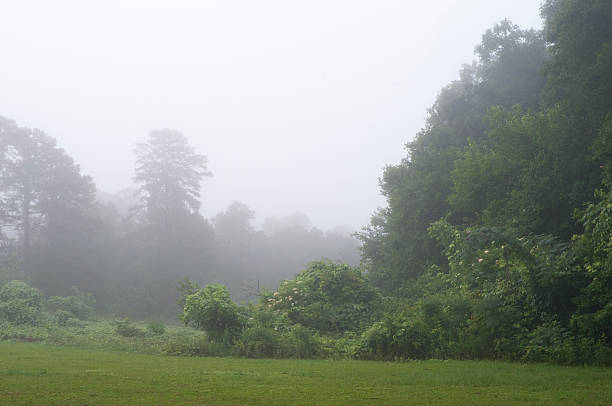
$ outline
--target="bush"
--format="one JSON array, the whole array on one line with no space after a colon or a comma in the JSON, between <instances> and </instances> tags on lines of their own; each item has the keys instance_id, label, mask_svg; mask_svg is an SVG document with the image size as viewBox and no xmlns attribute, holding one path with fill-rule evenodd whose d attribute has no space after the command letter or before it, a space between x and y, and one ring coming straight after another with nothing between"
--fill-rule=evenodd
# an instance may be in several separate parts
<instances>
[{"instance_id":1,"label":"bush","mask_svg":"<svg viewBox=\"0 0 612 406\"><path fill-rule=\"evenodd\" d=\"M47 305L50 310L59 310L71 313L73 317L77 318L81 320L86 320L94 314L95 300L92 295L81 292L77 287L72 287L72 295L67 297L57 296L52 296L47 299Z\"/></svg>"},{"instance_id":2,"label":"bush","mask_svg":"<svg viewBox=\"0 0 612 406\"><path fill-rule=\"evenodd\" d=\"M163 353L168 355L183 356L198 356L202 357L207 356L221 356L228 355L230 351L229 347L223 343L214 343L209 341L207 337L188 337L180 336L182 337L177 337L167 342L163 349Z\"/></svg>"},{"instance_id":3,"label":"bush","mask_svg":"<svg viewBox=\"0 0 612 406\"><path fill-rule=\"evenodd\" d=\"M359 341L351 332L340 337L330 338L332 337L317 337L317 354L322 357L330 359L353 359L357 357L359 346Z\"/></svg>"},{"instance_id":4,"label":"bush","mask_svg":"<svg viewBox=\"0 0 612 406\"><path fill-rule=\"evenodd\" d=\"M53 316L53 321L58 325L64 327L68 326L70 323L70 321L73 317L71 313L63 310L58 310Z\"/></svg>"},{"instance_id":5,"label":"bush","mask_svg":"<svg viewBox=\"0 0 612 406\"><path fill-rule=\"evenodd\" d=\"M239 310L238 306L232 301L226 287L222 285L209 285L193 294L186 296L182 319L186 325L191 325L197 328L204 329L214 341L231 342L234 337L238 335L241 328L241 324Z\"/></svg>"},{"instance_id":6,"label":"bush","mask_svg":"<svg viewBox=\"0 0 612 406\"><path fill-rule=\"evenodd\" d=\"M292 331L292 336L294 344L294 355L298 358L312 358L318 356L321 350L320 345L316 336L307 328L300 325L295 325Z\"/></svg>"},{"instance_id":7,"label":"bush","mask_svg":"<svg viewBox=\"0 0 612 406\"><path fill-rule=\"evenodd\" d=\"M402 315L397 315L393 316L388 316L382 321L375 323L367 330L363 334L361 338L359 347L356 352L357 357L364 359L426 359L430 358L434 355L435 345L435 340L429 328L418 318L408 318Z\"/></svg>"},{"instance_id":8,"label":"bush","mask_svg":"<svg viewBox=\"0 0 612 406\"><path fill-rule=\"evenodd\" d=\"M23 281L14 280L4 285L0 291L0 318L15 324L35 324L39 319L41 310L42 296L39 290L31 287Z\"/></svg>"},{"instance_id":9,"label":"bush","mask_svg":"<svg viewBox=\"0 0 612 406\"><path fill-rule=\"evenodd\" d=\"M293 324L298 324L315 329L323 333L340 333L348 331L359 331L368 325L373 314L374 305L379 298L377 293L366 281L360 269L343 264L338 264L328 261L311 262L307 268L298 274L293 281L283 281L277 292L263 297L264 303L272 310L285 313Z\"/></svg>"},{"instance_id":10,"label":"bush","mask_svg":"<svg viewBox=\"0 0 612 406\"><path fill-rule=\"evenodd\" d=\"M271 328L261 327L254 327L244 330L237 344L237 351L238 355L254 358L270 358L280 356L280 346L282 338L279 332Z\"/></svg>"},{"instance_id":11,"label":"bush","mask_svg":"<svg viewBox=\"0 0 612 406\"><path fill-rule=\"evenodd\" d=\"M126 337L144 337L145 332L132 324L126 319L120 319L115 321L115 332L119 335Z\"/></svg>"},{"instance_id":12,"label":"bush","mask_svg":"<svg viewBox=\"0 0 612 406\"><path fill-rule=\"evenodd\" d=\"M155 335L162 335L166 332L166 328L163 322L159 321L153 321L147 324L147 330L150 334Z\"/></svg>"}]
</instances>

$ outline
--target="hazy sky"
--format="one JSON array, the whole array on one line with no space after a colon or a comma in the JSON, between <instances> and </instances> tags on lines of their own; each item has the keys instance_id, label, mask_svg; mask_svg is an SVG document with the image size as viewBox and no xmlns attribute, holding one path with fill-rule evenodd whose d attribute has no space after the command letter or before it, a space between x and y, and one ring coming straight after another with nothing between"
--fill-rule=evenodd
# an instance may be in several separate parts
<instances>
[{"instance_id":1,"label":"hazy sky","mask_svg":"<svg viewBox=\"0 0 612 406\"><path fill-rule=\"evenodd\" d=\"M379 195L378 180L385 165L397 163L405 154L404 146L423 125L427 110L441 87L457 77L460 66L473 60L473 49L486 29L505 17L524 27L540 27L539 0L432 0L419 2L404 0L353 0L95 1L1 0L0 5L0 114L16 120L19 125L40 128L55 139L95 181L99 189L111 193L132 185L134 144L146 140L151 129L172 128L184 133L198 152L207 155L214 176L203 184L203 214L208 218L238 199L254 209L260 222L267 216L283 216L299 210L307 214L314 225L327 229L340 224L359 228L385 200Z\"/></svg>"}]
</instances>

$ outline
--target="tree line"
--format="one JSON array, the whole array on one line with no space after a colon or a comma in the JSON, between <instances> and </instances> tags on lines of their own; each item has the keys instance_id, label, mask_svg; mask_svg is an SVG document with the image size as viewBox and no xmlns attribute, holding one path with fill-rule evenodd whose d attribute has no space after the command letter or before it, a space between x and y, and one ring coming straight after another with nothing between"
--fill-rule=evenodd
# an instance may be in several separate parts
<instances>
[{"instance_id":1,"label":"tree line","mask_svg":"<svg viewBox=\"0 0 612 406\"><path fill-rule=\"evenodd\" d=\"M612 341L612 216L612 153L612 3L608 1L547 0L542 4L543 31L525 30L505 20L486 31L475 51L477 61L462 68L459 79L443 88L429 112L425 128L406 146L408 153L400 164L386 167L380 185L389 205L375 214L359 235L370 282L403 304L371 329L372 352L382 355L432 357L513 358L586 362L609 359Z\"/></svg>"},{"instance_id":2,"label":"tree line","mask_svg":"<svg viewBox=\"0 0 612 406\"><path fill-rule=\"evenodd\" d=\"M165 316L174 317L176 313L177 282L186 276L202 283L222 283L228 285L236 300L255 300L259 288L274 287L281 279L291 277L310 261L325 257L356 264L359 260L356 239L339 232L324 232L311 226L306 216L297 214L278 219L267 219L262 231L256 231L252 224L255 214L244 203L234 202L225 211L207 220L200 214L202 181L209 176L206 157L196 152L182 133L168 129L151 132L147 141L136 145L134 181L137 188L116 196L97 192L93 180L82 174L80 168L53 139L40 130L18 126L14 121L0 116L0 218L2 229L1 282L24 278L48 295L67 295L73 287L94 294L101 311L141 317Z\"/></svg>"}]
</instances>

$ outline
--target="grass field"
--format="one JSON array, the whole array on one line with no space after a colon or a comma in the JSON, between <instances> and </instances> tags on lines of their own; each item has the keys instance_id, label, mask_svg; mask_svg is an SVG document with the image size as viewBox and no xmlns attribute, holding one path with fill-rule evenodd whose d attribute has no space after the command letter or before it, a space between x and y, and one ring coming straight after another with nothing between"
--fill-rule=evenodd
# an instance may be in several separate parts
<instances>
[{"instance_id":1,"label":"grass field","mask_svg":"<svg viewBox=\"0 0 612 406\"><path fill-rule=\"evenodd\" d=\"M612 405L612 368L562 367L547 365L526 365L496 362L445 361L401 362L396 363L352 361L255 360L231 358L187 358L98 350L89 350L32 343L0 342L0 404L5 405L344 405L396 405L427 405L494 405L505 404L528 405Z\"/></svg>"}]
</instances>

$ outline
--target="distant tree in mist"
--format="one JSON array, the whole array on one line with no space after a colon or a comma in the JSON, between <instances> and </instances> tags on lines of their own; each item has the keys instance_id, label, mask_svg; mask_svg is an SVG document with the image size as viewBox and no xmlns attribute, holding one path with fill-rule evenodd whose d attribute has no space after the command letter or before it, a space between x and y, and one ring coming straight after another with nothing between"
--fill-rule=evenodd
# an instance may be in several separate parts
<instances>
[{"instance_id":1,"label":"distant tree in mist","mask_svg":"<svg viewBox=\"0 0 612 406\"><path fill-rule=\"evenodd\" d=\"M196 153L183 134L177 131L168 129L163 129L156 131L152 131L147 142L138 144L135 150L137 160L134 180L139 186L138 193L146 211L146 217L150 223L159 226L166 232L173 221L190 214L197 214L201 206L200 197L201 183L205 177L213 175L207 169L207 158L203 155Z\"/></svg>"},{"instance_id":2,"label":"distant tree in mist","mask_svg":"<svg viewBox=\"0 0 612 406\"><path fill-rule=\"evenodd\" d=\"M304 213L297 212L287 216L279 218L275 217L267 217L264 221L263 226L263 230L267 235L272 235L282 230L290 228L299 228L305 230L312 230L312 225L309 219Z\"/></svg>"},{"instance_id":3,"label":"distant tree in mist","mask_svg":"<svg viewBox=\"0 0 612 406\"><path fill-rule=\"evenodd\" d=\"M136 295L145 297L148 302L138 310L143 313L152 311L169 313L174 311L176 281L188 275L202 280L208 272L212 259L212 229L199 212L201 206L200 197L201 184L204 178L211 175L207 168L207 157L196 152L182 133L168 128L151 132L147 141L139 144L135 147L136 163L134 180L138 188L136 193L140 203L133 209L139 214L123 224L126 233L122 243L121 261L131 279L130 288L137 291Z\"/></svg>"},{"instance_id":4,"label":"distant tree in mist","mask_svg":"<svg viewBox=\"0 0 612 406\"><path fill-rule=\"evenodd\" d=\"M250 209L246 204L239 202L233 202L226 211L218 214L212 219L216 237L230 243L236 244L242 242L246 242L254 231L251 223L255 216L255 212Z\"/></svg>"},{"instance_id":5,"label":"distant tree in mist","mask_svg":"<svg viewBox=\"0 0 612 406\"><path fill-rule=\"evenodd\" d=\"M53 224L65 223L66 219L77 217L93 205L95 186L89 177L81 175L79 167L62 149L58 147L55 140L39 130L19 127L12 121L0 116L0 218L2 227L9 227L18 233L24 262L28 262L32 242L38 232Z\"/></svg>"}]
</instances>

